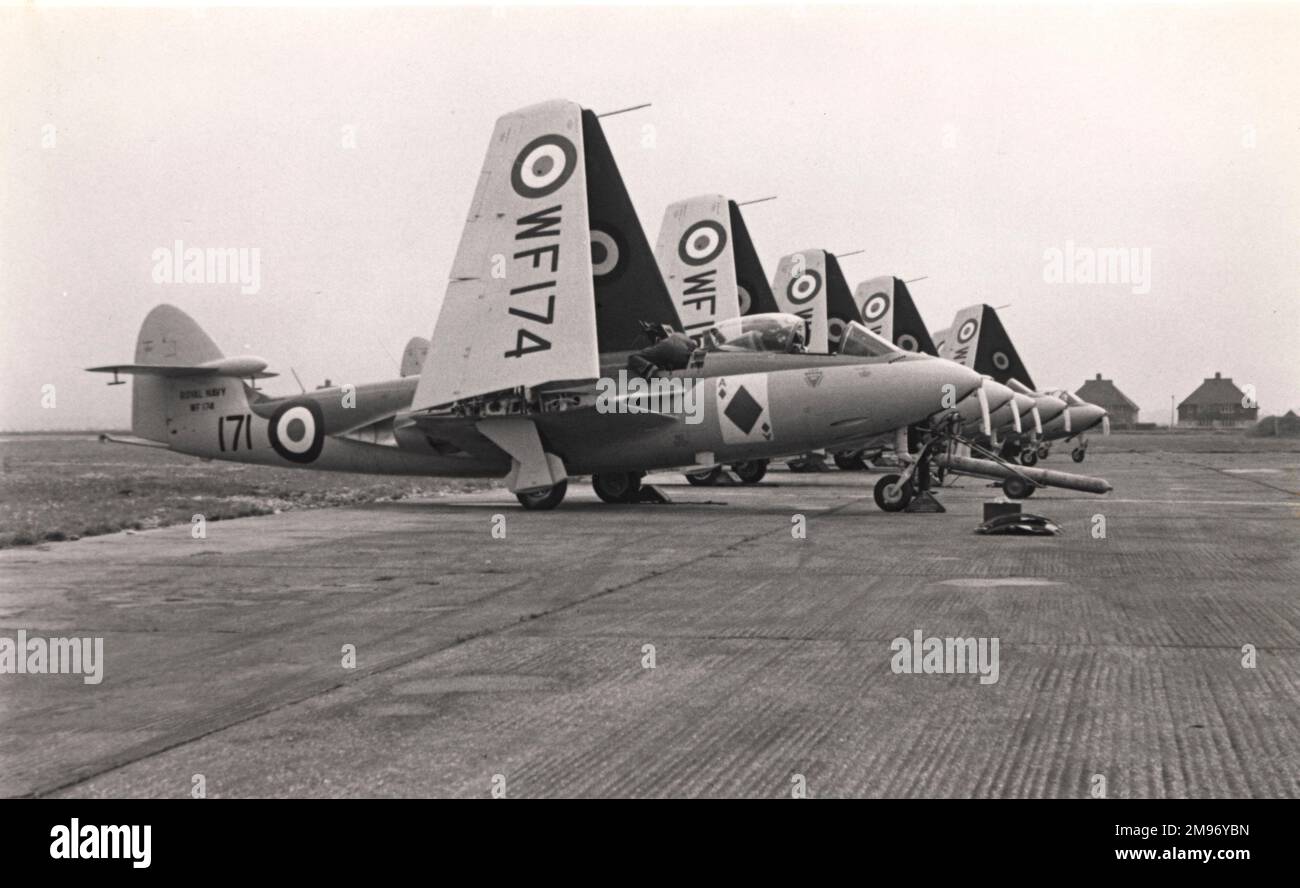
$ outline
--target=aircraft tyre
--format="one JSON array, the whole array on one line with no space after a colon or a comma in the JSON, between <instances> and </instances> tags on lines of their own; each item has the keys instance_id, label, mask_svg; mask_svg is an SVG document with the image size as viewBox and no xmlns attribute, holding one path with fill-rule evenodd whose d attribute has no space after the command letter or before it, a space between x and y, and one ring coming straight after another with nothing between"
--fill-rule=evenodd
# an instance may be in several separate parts
<instances>
[{"instance_id":1,"label":"aircraft tyre","mask_svg":"<svg viewBox=\"0 0 1300 888\"><path fill-rule=\"evenodd\" d=\"M528 493L520 493L515 495L525 510L552 510L563 500L567 490L567 478L549 488Z\"/></svg>"},{"instance_id":2,"label":"aircraft tyre","mask_svg":"<svg viewBox=\"0 0 1300 888\"><path fill-rule=\"evenodd\" d=\"M898 482L901 476L897 474L888 474L881 477L877 482L874 489L874 499L879 508L887 512L894 512L901 511L912 499L914 491L911 480L899 486Z\"/></svg>"},{"instance_id":3,"label":"aircraft tyre","mask_svg":"<svg viewBox=\"0 0 1300 888\"><path fill-rule=\"evenodd\" d=\"M840 469L846 471L862 471L867 468L865 460L863 455L863 451L840 452L832 455L836 466Z\"/></svg>"},{"instance_id":4,"label":"aircraft tyre","mask_svg":"<svg viewBox=\"0 0 1300 888\"><path fill-rule=\"evenodd\" d=\"M1084 461L1086 454L1086 450L1079 448L1072 449L1071 456L1072 460L1076 463L1081 463Z\"/></svg>"},{"instance_id":5,"label":"aircraft tyre","mask_svg":"<svg viewBox=\"0 0 1300 888\"><path fill-rule=\"evenodd\" d=\"M1036 464L1039 458L1039 453L1035 448L1031 447L1021 452L1019 461L1023 465L1031 467Z\"/></svg>"},{"instance_id":6,"label":"aircraft tyre","mask_svg":"<svg viewBox=\"0 0 1300 888\"><path fill-rule=\"evenodd\" d=\"M1047 459L1050 453L1050 444L1044 443L1038 446L1037 454L1040 459Z\"/></svg>"},{"instance_id":7,"label":"aircraft tyre","mask_svg":"<svg viewBox=\"0 0 1300 888\"><path fill-rule=\"evenodd\" d=\"M715 484L717 480L721 475L722 471L722 467L716 467L709 470L691 473L686 473L686 479L692 486L711 486Z\"/></svg>"},{"instance_id":8,"label":"aircraft tyre","mask_svg":"<svg viewBox=\"0 0 1300 888\"><path fill-rule=\"evenodd\" d=\"M607 503L627 503L634 500L641 486L643 473L637 472L615 472L611 473L600 473L592 476L592 485L595 492L600 499Z\"/></svg>"},{"instance_id":9,"label":"aircraft tyre","mask_svg":"<svg viewBox=\"0 0 1300 888\"><path fill-rule=\"evenodd\" d=\"M744 484L757 484L765 476L770 461L762 459L740 462L732 465L731 469Z\"/></svg>"},{"instance_id":10,"label":"aircraft tyre","mask_svg":"<svg viewBox=\"0 0 1300 888\"><path fill-rule=\"evenodd\" d=\"M1035 489L1034 485L1025 479L1018 476L1013 476L1005 479L1001 485L1004 492L1009 498L1016 499L1023 499L1032 495Z\"/></svg>"}]
</instances>

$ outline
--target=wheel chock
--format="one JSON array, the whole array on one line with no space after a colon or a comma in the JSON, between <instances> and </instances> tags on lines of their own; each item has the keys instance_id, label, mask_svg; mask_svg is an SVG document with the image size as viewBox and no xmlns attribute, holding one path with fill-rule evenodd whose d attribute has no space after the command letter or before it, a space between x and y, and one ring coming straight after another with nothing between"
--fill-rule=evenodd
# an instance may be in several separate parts
<instances>
[{"instance_id":1,"label":"wheel chock","mask_svg":"<svg viewBox=\"0 0 1300 888\"><path fill-rule=\"evenodd\" d=\"M947 511L929 490L916 493L911 500L901 511L907 513L943 513Z\"/></svg>"},{"instance_id":2,"label":"wheel chock","mask_svg":"<svg viewBox=\"0 0 1300 888\"><path fill-rule=\"evenodd\" d=\"M634 497L628 502L639 504L643 503L650 504L672 504L672 500L662 491L657 487L653 485L641 485Z\"/></svg>"}]
</instances>

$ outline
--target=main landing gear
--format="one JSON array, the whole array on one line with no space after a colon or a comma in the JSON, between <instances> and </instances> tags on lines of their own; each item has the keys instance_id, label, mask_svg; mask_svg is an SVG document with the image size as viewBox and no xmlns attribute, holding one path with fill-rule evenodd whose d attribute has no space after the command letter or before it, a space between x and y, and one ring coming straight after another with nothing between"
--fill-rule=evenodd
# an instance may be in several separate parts
<instances>
[{"instance_id":1,"label":"main landing gear","mask_svg":"<svg viewBox=\"0 0 1300 888\"><path fill-rule=\"evenodd\" d=\"M732 464L727 468L744 484L749 485L756 484L764 478L768 469L770 460L764 459L757 459ZM694 486L711 486L717 484L722 478L724 469L721 465L710 469L686 474L687 482Z\"/></svg>"},{"instance_id":2,"label":"main landing gear","mask_svg":"<svg viewBox=\"0 0 1300 888\"><path fill-rule=\"evenodd\" d=\"M839 452L833 454L833 459L836 466L840 469L846 471L863 471L867 469L867 465L863 450Z\"/></svg>"},{"instance_id":3,"label":"main landing gear","mask_svg":"<svg viewBox=\"0 0 1300 888\"><path fill-rule=\"evenodd\" d=\"M616 504L634 502L641 487L644 472L612 472L592 475L592 485L595 492L603 502Z\"/></svg>"},{"instance_id":4,"label":"main landing gear","mask_svg":"<svg viewBox=\"0 0 1300 888\"><path fill-rule=\"evenodd\" d=\"M722 467L718 466L711 469L698 472L686 473L686 478L689 484L693 486L710 486L716 483L722 472Z\"/></svg>"},{"instance_id":5,"label":"main landing gear","mask_svg":"<svg viewBox=\"0 0 1300 888\"><path fill-rule=\"evenodd\" d=\"M525 510L534 510L541 511L554 509L563 500L567 490L567 480L561 480L559 483L547 488L529 492L516 494L518 500Z\"/></svg>"}]
</instances>

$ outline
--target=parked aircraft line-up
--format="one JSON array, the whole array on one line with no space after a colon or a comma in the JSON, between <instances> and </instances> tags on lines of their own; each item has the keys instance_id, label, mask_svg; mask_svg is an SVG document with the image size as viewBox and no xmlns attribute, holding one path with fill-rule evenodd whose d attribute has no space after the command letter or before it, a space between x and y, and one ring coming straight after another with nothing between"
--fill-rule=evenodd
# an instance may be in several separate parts
<instances>
[{"instance_id":1,"label":"parked aircraft line-up","mask_svg":"<svg viewBox=\"0 0 1300 888\"><path fill-rule=\"evenodd\" d=\"M408 342L397 379L270 398L255 386L270 374L267 361L253 356L226 357L195 321L174 306L158 305L142 322L133 361L90 369L132 376L132 437L107 440L154 446L205 458L342 471L441 476L500 476L526 509L550 509L561 503L571 478L590 476L596 493L606 502L637 502L646 472L676 468L709 479L727 465L752 484L771 461L830 452L842 468L860 468L874 442L892 446L905 469L876 483L876 502L889 511L905 508L916 489L928 489L931 469L998 478L1013 497L1051 483L1104 493L1106 482L1029 468L1054 440L1078 438L1076 461L1082 460L1082 432L1104 422L1106 413L1072 395L1037 392L992 308L980 304L959 312L948 332L930 336L902 280L878 277L851 290L834 253L809 248L782 257L770 286L737 202L715 194L670 205L652 251L595 113L567 101L552 101L504 115L495 126L432 336ZM656 338L685 346L677 365L654 364Z\"/></svg>"}]
</instances>

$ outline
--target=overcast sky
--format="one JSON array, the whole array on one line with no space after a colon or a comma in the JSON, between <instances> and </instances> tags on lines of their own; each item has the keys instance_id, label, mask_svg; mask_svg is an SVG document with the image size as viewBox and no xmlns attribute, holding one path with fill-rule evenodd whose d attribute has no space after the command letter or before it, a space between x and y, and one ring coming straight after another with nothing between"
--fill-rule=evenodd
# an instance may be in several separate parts
<instances>
[{"instance_id":1,"label":"overcast sky","mask_svg":"<svg viewBox=\"0 0 1300 888\"><path fill-rule=\"evenodd\" d=\"M835 9L637 9L220 11L0 10L0 429L127 427L129 387L109 388L82 367L131 360L139 322L153 305L169 301L192 315L228 354L257 353L286 375L267 390L294 391L290 367L309 385L391 378L407 337L430 334L495 117L546 98L569 98L600 112L653 101L653 108L605 120L605 130L652 243L669 202L706 191L743 199L778 194L745 216L770 276L780 255L808 247L866 251L843 262L851 284L881 274L926 278L911 289L930 328L947 327L957 309L975 302L1006 305L1000 314L1037 384L1075 387L1100 371L1140 404L1143 420L1167 422L1171 394L1180 400L1215 371L1256 386L1264 413L1300 407L1300 5L1032 10L1002 7ZM174 244L260 249L261 291L245 296L237 285L155 284L152 253ZM1136 295L1131 284L1052 284L1044 280L1045 251L1068 245L1151 250L1150 292ZM56 409L41 408L44 384L56 385Z\"/></svg>"}]
</instances>

